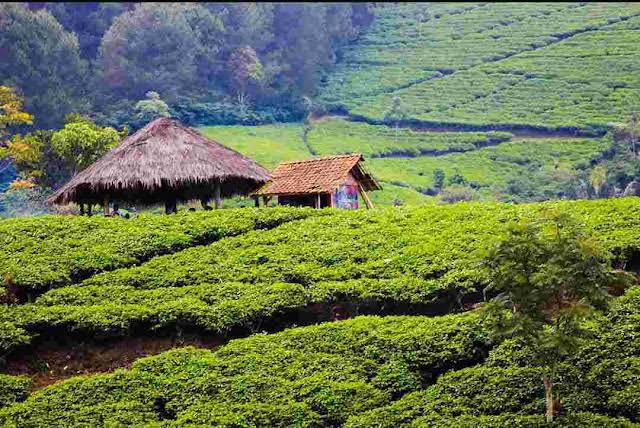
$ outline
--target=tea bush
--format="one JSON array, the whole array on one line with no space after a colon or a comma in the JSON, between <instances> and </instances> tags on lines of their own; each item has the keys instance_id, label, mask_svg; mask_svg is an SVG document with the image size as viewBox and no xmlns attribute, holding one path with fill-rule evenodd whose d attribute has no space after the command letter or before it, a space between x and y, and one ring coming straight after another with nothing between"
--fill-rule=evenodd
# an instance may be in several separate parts
<instances>
[{"instance_id":1,"label":"tea bush","mask_svg":"<svg viewBox=\"0 0 640 428\"><path fill-rule=\"evenodd\" d=\"M83 424L103 424L163 422L180 426L189 423L252 426L323 426L343 423L350 416L383 405L398 391L414 390L438 373L477 361L485 354L486 339L477 328L477 318L473 313L432 318L424 317L360 317L345 321L287 330L273 335L261 334L233 341L214 352L190 348L178 349L137 361L130 370L118 370L112 374L73 378L33 393L27 400L0 411L0 420L7 425L32 426L67 426Z\"/></svg>"},{"instance_id":2,"label":"tea bush","mask_svg":"<svg viewBox=\"0 0 640 428\"><path fill-rule=\"evenodd\" d=\"M0 223L0 276L26 292L37 292L81 280L96 273L134 265L157 255L175 252L192 246L210 243L224 237L238 235L251 230L272 228L286 222L321 213L312 210L279 208L274 210L261 210L251 209L191 212L182 212L175 216L145 215L133 219L68 216L46 216L22 219L10 219Z\"/></svg>"},{"instance_id":3,"label":"tea bush","mask_svg":"<svg viewBox=\"0 0 640 428\"><path fill-rule=\"evenodd\" d=\"M639 10L638 5L618 4L612 7L591 3L447 4L391 4L373 8L377 18L358 41L343 48L337 70L328 77L321 98L327 105L372 120L381 121L397 95L407 107L409 119L439 124L462 124L468 126L523 126L547 128L601 129L611 122L619 122L640 104L636 72L640 64L637 57Z\"/></svg>"}]
</instances>

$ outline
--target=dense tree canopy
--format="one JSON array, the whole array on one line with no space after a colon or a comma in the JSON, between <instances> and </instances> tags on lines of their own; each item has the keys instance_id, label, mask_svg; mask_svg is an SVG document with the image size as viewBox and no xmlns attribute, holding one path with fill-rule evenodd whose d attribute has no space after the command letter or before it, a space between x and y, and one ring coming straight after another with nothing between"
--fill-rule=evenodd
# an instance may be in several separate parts
<instances>
[{"instance_id":1,"label":"dense tree canopy","mask_svg":"<svg viewBox=\"0 0 640 428\"><path fill-rule=\"evenodd\" d=\"M58 3L1 4L0 9L0 85L18 86L24 93L27 111L34 114L36 128L62 127L66 114L73 112L89 113L105 125L136 124L136 103L150 91L158 91L180 119L190 123L196 116L208 123L254 123L303 114L302 97L315 95L321 79L335 62L337 49L354 38L362 27L369 24L372 16L366 4L194 3ZM219 111L225 111L228 118L222 118Z\"/></svg>"},{"instance_id":2,"label":"dense tree canopy","mask_svg":"<svg viewBox=\"0 0 640 428\"><path fill-rule=\"evenodd\" d=\"M60 126L66 113L85 110L89 107L86 103L86 63L80 57L77 37L63 28L50 13L44 10L32 11L22 4L10 3L0 3L0 84L18 87L24 93L26 110L35 116L35 124L40 127Z\"/></svg>"}]
</instances>

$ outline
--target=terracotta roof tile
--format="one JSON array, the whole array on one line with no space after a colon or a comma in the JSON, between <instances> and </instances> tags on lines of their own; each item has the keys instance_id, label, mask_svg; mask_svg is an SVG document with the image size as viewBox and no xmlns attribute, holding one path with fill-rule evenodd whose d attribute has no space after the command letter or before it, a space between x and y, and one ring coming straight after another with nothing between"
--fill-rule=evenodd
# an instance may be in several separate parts
<instances>
[{"instance_id":1,"label":"terracotta roof tile","mask_svg":"<svg viewBox=\"0 0 640 428\"><path fill-rule=\"evenodd\" d=\"M361 177L363 186L367 190L375 190L381 188L375 180L359 163L365 160L361 154L351 154L347 155L337 155L300 161L284 162L277 166L272 175L272 179L254 194L263 195L287 194L324 193L334 191L347 177L355 167L358 171L356 178Z\"/></svg>"}]
</instances>

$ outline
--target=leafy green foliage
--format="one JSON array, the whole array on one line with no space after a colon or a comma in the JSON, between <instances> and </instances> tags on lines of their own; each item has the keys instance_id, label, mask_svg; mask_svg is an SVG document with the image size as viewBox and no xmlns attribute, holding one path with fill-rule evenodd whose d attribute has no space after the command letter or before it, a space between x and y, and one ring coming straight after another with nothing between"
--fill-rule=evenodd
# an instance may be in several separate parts
<instances>
[{"instance_id":1,"label":"leafy green foliage","mask_svg":"<svg viewBox=\"0 0 640 428\"><path fill-rule=\"evenodd\" d=\"M600 156L609 146L610 142L606 140L568 138L566 139L518 139L493 146L465 152L432 157L428 156L413 158L398 158L394 157L373 159L368 164L372 172L384 182L403 183L415 189L424 191L435 186L433 175L437 169L444 171L446 177L451 178L458 174L467 182L478 188L485 198L524 201L537 201L577 196L576 178L579 172L590 164L591 160Z\"/></svg>"},{"instance_id":2,"label":"leafy green foliage","mask_svg":"<svg viewBox=\"0 0 640 428\"><path fill-rule=\"evenodd\" d=\"M288 330L274 335L260 335L234 341L214 352L190 348L180 349L137 361L130 370L119 370L112 374L72 379L37 392L25 401L0 411L3 422L25 425L67 426L82 423L114 423L118 420L149 422L172 419L176 427L189 423L252 426L323 426L343 423L350 416L383 405L395 392L418 389L422 377L477 360L482 354L482 335L476 330L477 317L471 314L436 317L360 317L346 321Z\"/></svg>"},{"instance_id":3,"label":"leafy green foliage","mask_svg":"<svg viewBox=\"0 0 640 428\"><path fill-rule=\"evenodd\" d=\"M84 116L76 114L67 115L65 127L57 131L37 131L24 135L14 135L0 154L0 157L5 156L13 161L21 177L31 180L45 189L49 187L60 185L79 171L85 168L103 156L107 151L116 146L126 134L126 129L121 132L109 127L101 127L94 124L92 120Z\"/></svg>"},{"instance_id":4,"label":"leafy green foliage","mask_svg":"<svg viewBox=\"0 0 640 428\"><path fill-rule=\"evenodd\" d=\"M156 92L150 91L146 93L146 99L137 102L135 106L136 116L135 118L138 123L143 126L147 123L159 117L170 117L169 107L164 101L160 99L160 95Z\"/></svg>"},{"instance_id":5,"label":"leafy green foliage","mask_svg":"<svg viewBox=\"0 0 640 428\"><path fill-rule=\"evenodd\" d=\"M265 321L318 304L348 303L354 307L400 307L408 305L429 305L436 313L460 309L459 296L484 288L491 276L478 266L482 253L498 241L508 221L524 217L536 217L542 208L553 207L583 216L588 231L597 235L602 246L616 254L616 260L623 261L638 249L640 229L635 198L592 202L571 202L516 207L496 204L464 204L416 209L397 209L352 212L323 210L319 211L260 210L274 225L313 213L322 214L283 224L272 230L251 231L260 212L244 209L212 214L199 213L185 214L181 222L142 217L135 222L122 220L114 224L104 220L84 219L73 231L68 223L62 229L92 243L91 251L76 252L48 239L48 253L56 253L55 257L45 257L38 245L20 250L13 238L4 259L15 260L12 282L36 289L62 285L98 272L139 263L151 253L172 252L196 243L209 242L223 236L241 235L155 258L137 267L121 269L92 276L78 285L63 287L44 294L35 303L6 310L1 318L31 332L50 328L76 330L105 335L123 335L134 329L158 329L193 328L225 334L235 329L254 331ZM50 216L39 223L50 230L37 232L35 220L2 222L0 226L26 236L51 234ZM165 232L145 238L135 229L124 229L125 239L113 234L128 224L149 230L153 224ZM86 236L90 227L96 240L109 235L109 245L98 246ZM63 234L61 244L74 242L70 235ZM160 239L160 244L149 245L147 239ZM186 231L177 225L189 221ZM171 225L178 229L167 237ZM114 259L114 247L122 256ZM223 218L230 222L223 229ZM248 213L241 223L241 213Z\"/></svg>"},{"instance_id":6,"label":"leafy green foliage","mask_svg":"<svg viewBox=\"0 0 640 428\"><path fill-rule=\"evenodd\" d=\"M4 85L16 86L24 94L26 111L35 116L35 125L41 127L51 127L61 124L66 114L75 111L87 110L88 106L84 97L86 85L86 63L80 58L78 41L75 35L65 30L50 13L44 10L33 12L29 10L25 4L11 3L3 3L0 7L0 50L2 54L0 65L0 82Z\"/></svg>"},{"instance_id":7,"label":"leafy green foliage","mask_svg":"<svg viewBox=\"0 0 640 428\"><path fill-rule=\"evenodd\" d=\"M296 210L288 209L266 210L241 209L210 212L180 213L176 216L142 215L138 218L126 220L121 218L44 216L38 218L7 220L0 223L0 274L9 276L24 291L44 290L76 281L99 272L134 265L155 255L178 251L190 246L211 242L226 236L237 235L258 228L269 228L294 219L302 218L315 214L313 210Z\"/></svg>"},{"instance_id":8,"label":"leafy green foliage","mask_svg":"<svg viewBox=\"0 0 640 428\"><path fill-rule=\"evenodd\" d=\"M27 396L31 387L31 381L28 377L23 377L4 375L0 375L0 409L15 402L24 400Z\"/></svg>"},{"instance_id":9,"label":"leafy green foliage","mask_svg":"<svg viewBox=\"0 0 640 428\"><path fill-rule=\"evenodd\" d=\"M531 366L531 358L537 351L510 340L494 348L486 362L480 365L446 373L430 388L408 394L387 406L350 418L346 426L469 426L493 427L506 426L534 427L545 425L543 416L529 416L545 407L542 398L542 369ZM600 426L623 427L637 426L640 414L637 398L638 357L640 349L634 340L640 330L639 307L640 287L634 287L614 302L611 312L591 326L596 338L582 342L580 351L559 368L560 382L558 386L563 392L563 413L552 426Z\"/></svg>"},{"instance_id":10,"label":"leafy green foliage","mask_svg":"<svg viewBox=\"0 0 640 428\"><path fill-rule=\"evenodd\" d=\"M604 6L592 3L451 4L390 4L374 8L376 19L368 31L355 43L345 48L335 73L330 75L321 97L329 104L372 119L381 120L394 97L400 97L407 107L409 118L429 122L474 125L524 125L552 128L595 128L619 121L629 114L629 106L639 106L637 75L638 11L637 5Z\"/></svg>"},{"instance_id":11,"label":"leafy green foliage","mask_svg":"<svg viewBox=\"0 0 640 428\"><path fill-rule=\"evenodd\" d=\"M595 244L579 229L568 214L553 213L543 222L513 224L509 227L505 238L489 251L483 262L491 276L490 285L483 291L498 294L482 308L495 334L518 338L536 352L529 365L543 367L546 402L546 421L551 422L556 415L555 405L560 399L558 393L554 391L558 365L578 348L580 336L585 334L582 325L595 311L605 309L609 297L607 288L617 283L630 283L631 278L614 274L604 254L600 252Z\"/></svg>"}]
</instances>

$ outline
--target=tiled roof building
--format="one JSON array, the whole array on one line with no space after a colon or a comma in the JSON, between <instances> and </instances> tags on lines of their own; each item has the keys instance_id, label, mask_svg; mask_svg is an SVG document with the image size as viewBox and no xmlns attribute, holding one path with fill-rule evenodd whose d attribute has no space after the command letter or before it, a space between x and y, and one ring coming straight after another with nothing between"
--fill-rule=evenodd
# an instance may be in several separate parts
<instances>
[{"instance_id":1,"label":"tiled roof building","mask_svg":"<svg viewBox=\"0 0 640 428\"><path fill-rule=\"evenodd\" d=\"M351 154L347 155L337 155L300 161L286 162L279 164L272 174L272 178L253 195L269 198L277 195L279 204L286 205L345 208L350 209L358 208L358 195L360 195L368 208L372 206L366 192L382 189L380 185L366 169L363 164L365 158L360 154Z\"/></svg>"}]
</instances>

